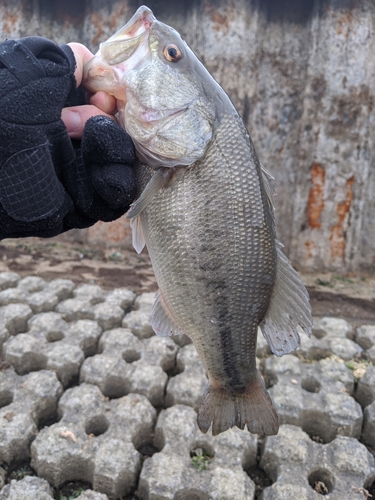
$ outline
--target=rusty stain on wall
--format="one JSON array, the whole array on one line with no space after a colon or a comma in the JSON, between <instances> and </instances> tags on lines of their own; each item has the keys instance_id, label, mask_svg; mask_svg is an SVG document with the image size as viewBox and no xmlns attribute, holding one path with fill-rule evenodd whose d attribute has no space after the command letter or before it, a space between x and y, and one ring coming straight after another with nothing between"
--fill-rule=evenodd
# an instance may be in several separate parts
<instances>
[{"instance_id":1,"label":"rusty stain on wall","mask_svg":"<svg viewBox=\"0 0 375 500\"><path fill-rule=\"evenodd\" d=\"M20 15L16 13L13 13L5 11L5 16L4 14L2 18L3 26L3 31L8 34L11 34L14 29L16 24L20 17Z\"/></svg>"},{"instance_id":2,"label":"rusty stain on wall","mask_svg":"<svg viewBox=\"0 0 375 500\"><path fill-rule=\"evenodd\" d=\"M310 173L311 173L311 181L312 185L310 189L308 201L307 212L308 223L311 228L316 229L321 229L321 214L324 208L324 194L325 172L324 168L319 164L317 163L312 166Z\"/></svg>"},{"instance_id":3,"label":"rusty stain on wall","mask_svg":"<svg viewBox=\"0 0 375 500\"><path fill-rule=\"evenodd\" d=\"M338 220L336 225L331 228L330 243L330 252L332 259L337 258L343 258L346 243L343 225L346 217L350 209L353 198L353 194L354 174L346 182L346 196L345 201L338 204L337 210L337 214Z\"/></svg>"},{"instance_id":4,"label":"rusty stain on wall","mask_svg":"<svg viewBox=\"0 0 375 500\"><path fill-rule=\"evenodd\" d=\"M304 244L305 245L306 257L307 260L312 259L314 255L314 251L316 248L316 247L315 243L309 240L306 240Z\"/></svg>"},{"instance_id":5,"label":"rusty stain on wall","mask_svg":"<svg viewBox=\"0 0 375 500\"><path fill-rule=\"evenodd\" d=\"M350 25L352 21L352 15L349 13L345 13L340 16L340 17L338 21L338 27L336 31L337 35L341 35L343 32L344 27L346 28L345 37L348 38L350 30Z\"/></svg>"},{"instance_id":6,"label":"rusty stain on wall","mask_svg":"<svg viewBox=\"0 0 375 500\"><path fill-rule=\"evenodd\" d=\"M128 220L124 216L110 223L107 223L100 221L88 229L88 243L118 245L130 246L131 242L131 228Z\"/></svg>"},{"instance_id":7,"label":"rusty stain on wall","mask_svg":"<svg viewBox=\"0 0 375 500\"><path fill-rule=\"evenodd\" d=\"M104 34L104 30L102 28L102 19L100 15L96 12L93 12L90 16L90 21L96 30L96 34L92 40L93 47L94 46L96 46L102 41L101 38Z\"/></svg>"}]
</instances>

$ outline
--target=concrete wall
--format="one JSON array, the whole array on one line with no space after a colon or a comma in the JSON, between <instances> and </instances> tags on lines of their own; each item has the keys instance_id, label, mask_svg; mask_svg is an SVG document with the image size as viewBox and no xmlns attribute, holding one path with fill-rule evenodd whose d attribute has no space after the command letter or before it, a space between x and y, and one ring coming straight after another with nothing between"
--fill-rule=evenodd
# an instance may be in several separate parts
<instances>
[{"instance_id":1,"label":"concrete wall","mask_svg":"<svg viewBox=\"0 0 375 500\"><path fill-rule=\"evenodd\" d=\"M306 270L362 271L375 272L375 178L374 151L375 39L374 35L375 3L371 0L231 0L191 1L149 0L148 5L159 19L173 26L179 31L230 96L247 125L261 161L275 177L277 230L280 240L284 243L286 252L298 268ZM74 0L13 0L0 4L0 36L9 38L36 34L49 37L58 42L80 41L95 51L98 45L124 24L142 2L127 0ZM109 241L113 232L118 240L129 241L126 223L120 220L113 226L100 224L85 234L90 241Z\"/></svg>"}]
</instances>

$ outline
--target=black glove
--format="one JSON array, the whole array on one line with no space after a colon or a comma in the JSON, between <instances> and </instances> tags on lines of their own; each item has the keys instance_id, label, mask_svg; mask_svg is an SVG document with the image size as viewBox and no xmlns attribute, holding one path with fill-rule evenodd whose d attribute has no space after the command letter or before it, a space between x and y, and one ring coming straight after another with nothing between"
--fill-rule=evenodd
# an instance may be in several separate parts
<instances>
[{"instance_id":1,"label":"black glove","mask_svg":"<svg viewBox=\"0 0 375 500\"><path fill-rule=\"evenodd\" d=\"M136 193L135 176L132 167L135 160L134 147L128 134L118 125L107 117L99 116L90 119L86 124L82 141L71 140L61 119L62 107L84 104L84 92L77 90L74 76L75 58L69 46L59 46L48 40L38 37L30 37L16 41L8 40L0 44L0 238L31 236L50 237L70 229L87 227L99 220L108 221L116 219L126 212Z\"/></svg>"}]
</instances>

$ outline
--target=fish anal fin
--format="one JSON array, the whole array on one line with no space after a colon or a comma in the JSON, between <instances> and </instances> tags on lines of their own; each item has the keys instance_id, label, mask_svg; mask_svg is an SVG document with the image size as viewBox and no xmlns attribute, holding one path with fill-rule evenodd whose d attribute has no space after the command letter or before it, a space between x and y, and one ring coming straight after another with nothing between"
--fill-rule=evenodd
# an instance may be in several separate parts
<instances>
[{"instance_id":1,"label":"fish anal fin","mask_svg":"<svg viewBox=\"0 0 375 500\"><path fill-rule=\"evenodd\" d=\"M288 260L278 246L277 251L277 269L275 282L268 309L264 319L260 325L261 330L271 350L275 355L280 356L290 353L300 346L300 338L298 330L298 326L302 328L309 337L311 335L312 325L312 316L308 293L299 276Z\"/></svg>"},{"instance_id":2,"label":"fish anal fin","mask_svg":"<svg viewBox=\"0 0 375 500\"><path fill-rule=\"evenodd\" d=\"M156 295L155 300L152 311L151 318L151 324L153 329L158 336L163 336L180 335L184 333L177 324L173 318L168 308L163 299L160 289Z\"/></svg>"},{"instance_id":3,"label":"fish anal fin","mask_svg":"<svg viewBox=\"0 0 375 500\"><path fill-rule=\"evenodd\" d=\"M132 243L134 248L139 255L143 249L145 245L145 239L142 224L140 215L138 215L138 216L132 219L131 218L130 224L132 231Z\"/></svg>"},{"instance_id":4,"label":"fish anal fin","mask_svg":"<svg viewBox=\"0 0 375 500\"><path fill-rule=\"evenodd\" d=\"M215 385L209 384L203 396L202 402L198 411L197 423L201 431L206 433L212 424L212 434L217 435L232 427L236 426L243 430L246 424L249 432L256 434L267 435L276 435L279 427L277 414L263 381L258 373L256 373L253 380L249 383L243 392L233 392L228 388Z\"/></svg>"}]
</instances>

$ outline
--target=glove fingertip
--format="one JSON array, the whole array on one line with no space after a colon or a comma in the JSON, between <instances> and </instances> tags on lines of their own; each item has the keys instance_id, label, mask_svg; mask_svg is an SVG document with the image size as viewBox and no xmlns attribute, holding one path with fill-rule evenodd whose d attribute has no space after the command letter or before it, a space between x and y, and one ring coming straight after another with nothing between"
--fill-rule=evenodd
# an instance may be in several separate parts
<instances>
[{"instance_id":1,"label":"glove fingertip","mask_svg":"<svg viewBox=\"0 0 375 500\"><path fill-rule=\"evenodd\" d=\"M114 164L114 163L133 164L135 161L135 149L132 141L129 135L113 120L103 115L92 117L86 122L82 139L82 151L85 161L104 165L109 163Z\"/></svg>"},{"instance_id":2,"label":"glove fingertip","mask_svg":"<svg viewBox=\"0 0 375 500\"><path fill-rule=\"evenodd\" d=\"M92 183L95 190L111 209L128 208L133 201L136 195L136 182L135 173L130 165L122 164L110 164L103 166L104 165L92 164L91 177Z\"/></svg>"}]
</instances>

